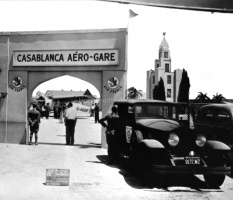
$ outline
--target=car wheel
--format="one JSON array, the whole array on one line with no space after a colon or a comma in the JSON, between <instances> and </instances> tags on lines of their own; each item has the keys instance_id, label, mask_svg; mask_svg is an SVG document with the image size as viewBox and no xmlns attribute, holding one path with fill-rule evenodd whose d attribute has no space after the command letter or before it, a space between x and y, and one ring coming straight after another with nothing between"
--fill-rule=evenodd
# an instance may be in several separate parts
<instances>
[{"instance_id":1,"label":"car wheel","mask_svg":"<svg viewBox=\"0 0 233 200\"><path fill-rule=\"evenodd\" d=\"M225 179L225 175L206 175L208 174L204 175L204 178L208 185L212 188L216 188L220 187L223 183Z\"/></svg>"},{"instance_id":2,"label":"car wheel","mask_svg":"<svg viewBox=\"0 0 233 200\"><path fill-rule=\"evenodd\" d=\"M209 186L213 188L217 188L221 186L223 183L225 179L225 175L206 174L203 175L206 182ZM207 163L208 163L207 165L211 167L219 167L226 166L226 163L223 157L220 153L214 153L214 155L210 156Z\"/></svg>"}]
</instances>

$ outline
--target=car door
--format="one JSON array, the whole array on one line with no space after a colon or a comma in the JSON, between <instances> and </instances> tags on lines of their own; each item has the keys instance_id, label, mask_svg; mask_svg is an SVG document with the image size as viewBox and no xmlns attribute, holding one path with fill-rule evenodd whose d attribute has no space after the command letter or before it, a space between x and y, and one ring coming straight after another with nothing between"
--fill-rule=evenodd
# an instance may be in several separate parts
<instances>
[{"instance_id":1,"label":"car door","mask_svg":"<svg viewBox=\"0 0 233 200\"><path fill-rule=\"evenodd\" d=\"M214 138L213 132L214 126L215 109L214 108L210 108L208 107L206 108L200 109L197 115L196 124L195 122L195 127L199 135L200 134L204 134L207 138L209 140L215 139Z\"/></svg>"},{"instance_id":2,"label":"car door","mask_svg":"<svg viewBox=\"0 0 233 200\"><path fill-rule=\"evenodd\" d=\"M226 109L222 108L217 108L219 109L216 109L214 121L213 136L215 139L223 142L227 144L233 143L232 142L231 134L232 130L232 125L230 112Z\"/></svg>"}]
</instances>

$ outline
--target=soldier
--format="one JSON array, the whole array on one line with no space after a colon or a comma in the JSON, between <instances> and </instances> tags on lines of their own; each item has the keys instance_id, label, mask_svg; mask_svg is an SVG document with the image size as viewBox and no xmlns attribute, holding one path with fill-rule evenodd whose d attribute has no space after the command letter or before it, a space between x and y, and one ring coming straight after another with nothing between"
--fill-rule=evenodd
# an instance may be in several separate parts
<instances>
[{"instance_id":1,"label":"soldier","mask_svg":"<svg viewBox=\"0 0 233 200\"><path fill-rule=\"evenodd\" d=\"M37 106L36 104L33 104L33 109L28 112L28 118L30 129L30 138L29 145L33 144L32 143L33 133L35 133L35 145L38 145L38 133L39 129L40 117L40 112L36 110Z\"/></svg>"}]
</instances>

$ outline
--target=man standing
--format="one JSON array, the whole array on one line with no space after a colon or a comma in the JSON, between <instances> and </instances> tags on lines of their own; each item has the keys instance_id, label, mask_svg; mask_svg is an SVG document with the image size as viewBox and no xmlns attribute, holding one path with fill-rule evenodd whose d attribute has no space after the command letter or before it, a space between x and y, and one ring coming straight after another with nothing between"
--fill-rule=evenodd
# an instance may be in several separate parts
<instances>
[{"instance_id":1,"label":"man standing","mask_svg":"<svg viewBox=\"0 0 233 200\"><path fill-rule=\"evenodd\" d=\"M95 123L99 123L99 107L97 103L95 103L94 114L95 112Z\"/></svg>"},{"instance_id":2,"label":"man standing","mask_svg":"<svg viewBox=\"0 0 233 200\"><path fill-rule=\"evenodd\" d=\"M33 109L28 112L28 118L30 129L30 140L29 145L33 144L32 143L33 133L35 133L35 145L38 145L37 140L38 142L38 133L39 129L40 117L40 112L36 110L37 106L36 104L33 104Z\"/></svg>"},{"instance_id":3,"label":"man standing","mask_svg":"<svg viewBox=\"0 0 233 200\"><path fill-rule=\"evenodd\" d=\"M67 109L65 114L65 118L64 122L65 120L66 132L66 145L73 145L74 143L74 139L75 127L77 119L77 112L76 108L74 108L72 103L70 102L67 107L69 108Z\"/></svg>"},{"instance_id":4,"label":"man standing","mask_svg":"<svg viewBox=\"0 0 233 200\"><path fill-rule=\"evenodd\" d=\"M113 112L107 115L103 118L99 120L99 122L102 126L106 128L106 133L105 131L108 148L108 157L109 159L107 163L108 165L115 164L118 158L117 147L118 146L117 141L117 137L119 126L119 117L117 111L117 107L113 106L111 110Z\"/></svg>"}]
</instances>

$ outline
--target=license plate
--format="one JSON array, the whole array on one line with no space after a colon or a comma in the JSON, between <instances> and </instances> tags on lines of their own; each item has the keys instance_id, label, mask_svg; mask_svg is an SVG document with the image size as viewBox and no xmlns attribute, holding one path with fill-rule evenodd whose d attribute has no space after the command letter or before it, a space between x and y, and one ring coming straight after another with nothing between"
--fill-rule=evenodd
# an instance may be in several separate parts
<instances>
[{"instance_id":1,"label":"license plate","mask_svg":"<svg viewBox=\"0 0 233 200\"><path fill-rule=\"evenodd\" d=\"M185 157L185 165L200 165L200 159L201 161L200 157Z\"/></svg>"}]
</instances>

